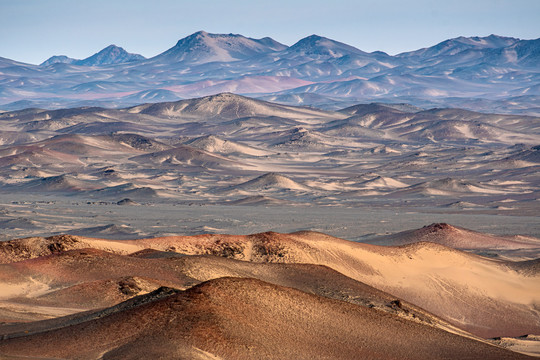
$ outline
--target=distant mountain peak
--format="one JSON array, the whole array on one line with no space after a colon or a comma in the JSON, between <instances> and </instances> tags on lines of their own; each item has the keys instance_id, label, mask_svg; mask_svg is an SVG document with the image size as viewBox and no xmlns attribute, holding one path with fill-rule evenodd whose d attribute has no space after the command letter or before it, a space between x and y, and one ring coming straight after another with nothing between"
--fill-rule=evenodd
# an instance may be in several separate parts
<instances>
[{"instance_id":1,"label":"distant mountain peak","mask_svg":"<svg viewBox=\"0 0 540 360\"><path fill-rule=\"evenodd\" d=\"M507 37L491 34L491 35L484 37L477 36L469 37L462 36L452 39L447 40L447 42L459 42L465 44L478 46L484 48L496 48L508 46L514 43L519 41L521 39L511 37Z\"/></svg>"},{"instance_id":2,"label":"distant mountain peak","mask_svg":"<svg viewBox=\"0 0 540 360\"><path fill-rule=\"evenodd\" d=\"M291 50L297 49L301 49L307 47L320 46L319 42L323 40L325 40L329 42L334 42L333 40L314 34L313 34L301 39L290 47Z\"/></svg>"},{"instance_id":3,"label":"distant mountain peak","mask_svg":"<svg viewBox=\"0 0 540 360\"><path fill-rule=\"evenodd\" d=\"M97 53L85 59L76 61L75 64L80 65L88 66L117 64L122 63L144 60L145 59L142 55L129 53L121 47L120 47L113 44L106 47Z\"/></svg>"},{"instance_id":4,"label":"distant mountain peak","mask_svg":"<svg viewBox=\"0 0 540 360\"><path fill-rule=\"evenodd\" d=\"M522 40L493 34L486 36L458 37L443 41L433 46L397 55L390 55L377 51L368 53L346 44L313 33L288 47L268 37L256 39L236 34L214 34L201 30L179 40L171 48L148 60L128 52L116 45L109 45L87 59L78 60L63 56L54 56L43 63L41 67L0 58L0 71L10 79L0 84L0 107L4 110L14 110L29 107L53 108L92 105L116 107L200 97L227 91L291 105L311 106L335 110L363 102L393 103L398 102L410 102L425 109L438 106L462 107L473 110L488 111L490 107L506 113L538 115L538 97L540 93L540 82L537 75L540 58L540 40ZM91 66L109 65L96 72ZM399 111L414 112L421 109L406 109L400 107ZM246 110L246 116L254 115Z\"/></svg>"},{"instance_id":5,"label":"distant mountain peak","mask_svg":"<svg viewBox=\"0 0 540 360\"><path fill-rule=\"evenodd\" d=\"M494 49L507 47L519 42L519 39L511 37L505 37L492 34L486 37L478 37L480 36L469 37L461 36L445 40L431 47L425 48L410 52L399 54L400 57L417 56L424 58L435 57L440 56L455 55L463 51L476 49L477 50Z\"/></svg>"},{"instance_id":6,"label":"distant mountain peak","mask_svg":"<svg viewBox=\"0 0 540 360\"><path fill-rule=\"evenodd\" d=\"M125 51L124 49L114 44L112 44L104 48L101 52L106 52L121 51Z\"/></svg>"},{"instance_id":7,"label":"distant mountain peak","mask_svg":"<svg viewBox=\"0 0 540 360\"><path fill-rule=\"evenodd\" d=\"M56 56L52 56L42 63L41 62L40 66L48 66L57 63L62 63L71 64L78 60L74 59L64 55L54 55Z\"/></svg>"},{"instance_id":8,"label":"distant mountain peak","mask_svg":"<svg viewBox=\"0 0 540 360\"><path fill-rule=\"evenodd\" d=\"M47 66L56 63L62 63L86 66L95 66L115 64L137 61L146 59L142 55L129 53L121 47L111 44L92 56L81 60L70 58L64 55L54 56L51 57L39 65L42 66Z\"/></svg>"},{"instance_id":9,"label":"distant mountain peak","mask_svg":"<svg viewBox=\"0 0 540 360\"><path fill-rule=\"evenodd\" d=\"M196 32L191 36L208 36L209 34L209 33L203 30L201 30Z\"/></svg>"},{"instance_id":10,"label":"distant mountain peak","mask_svg":"<svg viewBox=\"0 0 540 360\"><path fill-rule=\"evenodd\" d=\"M352 46L327 38L313 34L300 40L289 48L288 52L294 52L309 56L319 56L340 57L353 54L359 55L360 54L364 55L366 53Z\"/></svg>"},{"instance_id":11,"label":"distant mountain peak","mask_svg":"<svg viewBox=\"0 0 540 360\"><path fill-rule=\"evenodd\" d=\"M489 36L483 38L490 39L495 39L512 40L519 40L518 38L502 36L494 34L490 34ZM480 38L478 37L473 37L476 38Z\"/></svg>"},{"instance_id":12,"label":"distant mountain peak","mask_svg":"<svg viewBox=\"0 0 540 360\"><path fill-rule=\"evenodd\" d=\"M316 34L312 34L300 40L299 43L300 41L309 42L313 42L318 41L323 39L327 39L327 38L320 36Z\"/></svg>"},{"instance_id":13,"label":"distant mountain peak","mask_svg":"<svg viewBox=\"0 0 540 360\"><path fill-rule=\"evenodd\" d=\"M227 62L246 59L257 55L285 50L286 46L270 38L256 39L248 38L238 34L214 34L203 31L199 31L178 41L175 46L154 58L155 59L166 59L181 62L197 63L200 64L218 61Z\"/></svg>"},{"instance_id":14,"label":"distant mountain peak","mask_svg":"<svg viewBox=\"0 0 540 360\"><path fill-rule=\"evenodd\" d=\"M198 42L203 39L210 37L211 37L209 33L201 30L181 39L179 39L175 45L175 47L181 47L192 42Z\"/></svg>"}]
</instances>

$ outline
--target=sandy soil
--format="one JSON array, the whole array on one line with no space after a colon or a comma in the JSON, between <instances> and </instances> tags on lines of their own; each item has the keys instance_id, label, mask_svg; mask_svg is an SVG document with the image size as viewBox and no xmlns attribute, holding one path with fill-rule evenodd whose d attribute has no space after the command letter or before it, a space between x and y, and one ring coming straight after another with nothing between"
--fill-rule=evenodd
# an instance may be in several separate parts
<instances>
[{"instance_id":1,"label":"sandy soil","mask_svg":"<svg viewBox=\"0 0 540 360\"><path fill-rule=\"evenodd\" d=\"M314 232L300 232L291 234L265 233L246 236L220 235L204 235L189 237L171 237L125 241L116 241L76 237L36 238L0 243L3 262L9 262L47 254L61 253L70 249L92 248L126 255L146 248L192 255L206 254L260 263L274 262L285 263L303 263L327 266L350 278L384 291L425 309L460 328L482 337L513 336L540 332L540 316L537 310L539 302L540 286L538 266L535 261L518 263L494 260L459 251L437 244L424 242L400 247L385 247L352 242ZM116 278L131 275L174 281L167 272L156 267L151 277L147 272L126 274L117 273ZM42 285L35 285L35 280L27 279L19 287L42 291ZM197 275L200 280L208 278L201 269ZM35 259L27 263L39 264L45 260ZM9 274L5 272L5 281L10 284Z\"/></svg>"},{"instance_id":2,"label":"sandy soil","mask_svg":"<svg viewBox=\"0 0 540 360\"><path fill-rule=\"evenodd\" d=\"M386 358L430 359L475 359L480 357L488 359L516 359L528 357L478 341L462 337L363 307L304 293L294 289L273 285L252 279L223 278L207 282L183 292L170 292L164 296L156 295L157 300L131 304L103 316L79 323L72 318L67 319L61 328L20 337L9 338L0 342L0 352L11 355L26 356L38 353L42 356L115 359L161 357L203 358L210 356L244 359L253 358L321 358L346 359L360 356L367 359Z\"/></svg>"}]
</instances>

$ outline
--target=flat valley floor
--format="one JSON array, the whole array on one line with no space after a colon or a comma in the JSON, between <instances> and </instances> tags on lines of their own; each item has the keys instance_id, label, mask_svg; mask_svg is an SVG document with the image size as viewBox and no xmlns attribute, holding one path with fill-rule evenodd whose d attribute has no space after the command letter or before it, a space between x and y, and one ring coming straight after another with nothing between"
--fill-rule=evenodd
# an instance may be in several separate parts
<instances>
[{"instance_id":1,"label":"flat valley floor","mask_svg":"<svg viewBox=\"0 0 540 360\"><path fill-rule=\"evenodd\" d=\"M248 234L267 231L290 232L305 230L323 232L333 236L360 242L378 236L417 228L434 223L443 222L477 231L499 235L522 235L540 238L540 217L531 213L524 215L512 211L498 210L485 211L477 210L443 209L434 206L412 207L385 205L367 205L360 207L322 206L308 206L304 205L290 206L277 205L265 206L239 206L193 203L139 203L128 205L119 205L115 202L68 199L64 197L2 194L0 205L3 218L1 240L5 240L30 236L48 236L68 233L74 235L90 236L111 239L129 239L175 235L220 234Z\"/></svg>"}]
</instances>

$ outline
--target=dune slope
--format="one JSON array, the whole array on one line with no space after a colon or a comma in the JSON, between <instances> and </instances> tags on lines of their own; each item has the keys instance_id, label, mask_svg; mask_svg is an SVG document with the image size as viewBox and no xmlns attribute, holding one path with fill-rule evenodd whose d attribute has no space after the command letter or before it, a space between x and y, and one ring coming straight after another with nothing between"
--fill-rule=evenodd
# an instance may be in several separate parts
<instances>
[{"instance_id":1,"label":"dune slope","mask_svg":"<svg viewBox=\"0 0 540 360\"><path fill-rule=\"evenodd\" d=\"M527 357L488 344L465 338L363 307L307 294L294 289L273 285L252 279L222 278L204 283L183 292L172 291L170 296L159 297L154 301L131 301L131 305L109 310L98 318L90 317L88 321L78 322L72 318L67 319L63 328L0 340L0 353L15 356L72 357L84 359L101 358L106 359L165 358L234 358L241 359L264 358L290 358L307 359L318 358L347 359L361 357L367 359L385 358L432 359L518 359Z\"/></svg>"},{"instance_id":2,"label":"dune slope","mask_svg":"<svg viewBox=\"0 0 540 360\"><path fill-rule=\"evenodd\" d=\"M171 251L193 255L207 254L255 262L273 262L324 265L346 276L386 292L421 307L460 328L482 337L511 336L540 333L540 275L536 261L518 263L498 261L463 252L437 244L424 242L398 247L385 247L352 242L315 232L303 232L284 234L270 232L245 236L229 235L218 235L178 236L128 241L114 241L75 237L57 238L37 238L1 243L0 254L3 262L35 256L32 248L40 249L37 253L42 255L54 249L62 249L92 247L122 254L127 254L148 248Z\"/></svg>"},{"instance_id":3,"label":"dune slope","mask_svg":"<svg viewBox=\"0 0 540 360\"><path fill-rule=\"evenodd\" d=\"M370 286L347 277L325 266L305 264L255 263L214 256L181 256L173 252L163 252L147 249L128 256L113 254L91 248L66 252L10 264L0 265L0 287L3 291L0 301L0 321L12 323L0 328L0 335L16 332L21 326L18 322L32 319L36 320L111 306L135 296L150 292L162 286L186 289L201 282L222 277L254 278L278 285L292 287L308 293L348 302L401 316L405 318L466 336L470 335L420 308Z\"/></svg>"}]
</instances>

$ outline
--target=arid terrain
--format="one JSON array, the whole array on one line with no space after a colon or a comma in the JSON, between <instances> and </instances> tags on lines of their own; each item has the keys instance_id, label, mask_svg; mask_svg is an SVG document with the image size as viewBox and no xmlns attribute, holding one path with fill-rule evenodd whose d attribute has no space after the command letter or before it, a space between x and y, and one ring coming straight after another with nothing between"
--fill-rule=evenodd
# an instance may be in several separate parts
<instances>
[{"instance_id":1,"label":"arid terrain","mask_svg":"<svg viewBox=\"0 0 540 360\"><path fill-rule=\"evenodd\" d=\"M52 110L29 109L1 114L0 179L0 226L3 239L34 235L45 236L67 233L78 235L114 238L139 238L183 234L221 233L244 234L270 230L284 232L310 229L353 240L362 240L372 235L398 232L436 222L447 222L475 230L504 235L540 236L538 213L540 202L540 149L539 117L477 113L456 109L422 109L368 103L336 111L280 105L231 94L219 95L170 103L148 104L125 109L83 108ZM320 221L320 217L329 217L331 221Z\"/></svg>"},{"instance_id":2,"label":"arid terrain","mask_svg":"<svg viewBox=\"0 0 540 360\"><path fill-rule=\"evenodd\" d=\"M381 51L367 52L340 41L315 34L307 36L288 46L268 37L257 39L237 34L220 34L198 31L179 40L168 49L150 58L128 52L120 46L111 45L84 59L75 59L64 55L52 56L38 65L25 63L0 57L0 110L20 110L28 108L60 109L87 106L99 106L107 108L120 108L142 104L179 100L230 92L289 105L312 106L329 110L336 110L360 103L380 102L397 104L405 103L424 108L461 108L474 111L540 116L539 98L540 94L539 50L540 42L538 38L528 40L497 35L450 38L428 47L391 55Z\"/></svg>"},{"instance_id":3,"label":"arid terrain","mask_svg":"<svg viewBox=\"0 0 540 360\"><path fill-rule=\"evenodd\" d=\"M6 111L0 111L0 359L525 359L540 356L540 120L538 109L538 41L496 37L451 39L434 47L393 56L378 52L368 53L322 37L310 36L289 47L267 38L257 39L197 32L155 58L147 59L112 46L84 60L55 57L38 66L0 58L0 100Z\"/></svg>"},{"instance_id":4,"label":"arid terrain","mask_svg":"<svg viewBox=\"0 0 540 360\"><path fill-rule=\"evenodd\" d=\"M286 234L270 232L251 235L198 235L129 240L110 240L71 236L17 239L0 243L1 333L0 353L15 358L138 358L142 357L189 358L307 358L382 358L443 359L461 358L516 359L538 354L538 342L533 335L540 332L540 277L538 261L495 260L443 246L448 236L470 248L481 247L487 240L507 249L520 249L526 242L467 231L445 224L435 224L417 231L424 233L420 242L398 247L362 244L308 231ZM540 239L528 238L525 246L540 253ZM406 242L408 234L400 237Z\"/></svg>"}]
</instances>

